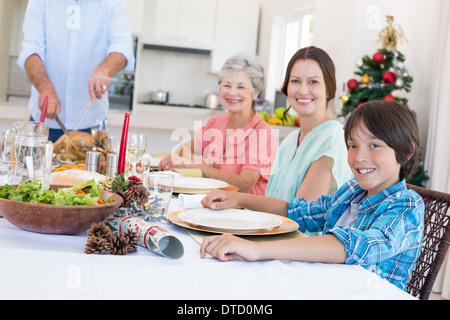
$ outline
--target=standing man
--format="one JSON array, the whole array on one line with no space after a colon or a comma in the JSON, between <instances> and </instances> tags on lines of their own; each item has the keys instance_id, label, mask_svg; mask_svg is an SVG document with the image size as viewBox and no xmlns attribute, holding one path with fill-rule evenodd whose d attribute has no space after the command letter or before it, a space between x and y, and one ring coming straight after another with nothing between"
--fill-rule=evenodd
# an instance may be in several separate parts
<instances>
[{"instance_id":1,"label":"standing man","mask_svg":"<svg viewBox=\"0 0 450 320\"><path fill-rule=\"evenodd\" d=\"M17 63L27 74L32 84L31 96L29 102L29 108L32 120L39 121L45 97L48 96L46 116L50 129L49 141L56 141L63 133L54 119L54 113L58 115L68 130L74 129L75 121L86 104L92 100L92 106L79 126L79 130L89 132L96 122L105 120L109 109L108 92L110 85L110 77L122 70L133 71L135 62L133 52L132 37L124 3L120 0L29 0L25 15L23 27L24 36L23 47Z\"/></svg>"}]
</instances>

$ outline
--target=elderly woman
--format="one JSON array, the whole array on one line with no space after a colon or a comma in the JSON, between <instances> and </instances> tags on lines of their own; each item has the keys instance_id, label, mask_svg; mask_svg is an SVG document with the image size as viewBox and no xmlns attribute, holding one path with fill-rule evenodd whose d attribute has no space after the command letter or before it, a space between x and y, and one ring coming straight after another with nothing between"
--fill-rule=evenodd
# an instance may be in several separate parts
<instances>
[{"instance_id":1,"label":"elderly woman","mask_svg":"<svg viewBox=\"0 0 450 320\"><path fill-rule=\"evenodd\" d=\"M204 177L222 180L238 187L240 192L246 192L259 195L264 195L277 147L277 142L271 128L254 109L255 101L263 87L264 81L264 72L257 60L239 54L227 59L219 74L218 81L220 89L220 97L222 106L229 112L225 115L211 117L203 128L197 131L193 139L180 147L177 151L162 160L159 169L164 170L169 170L173 168L200 168Z\"/></svg>"}]
</instances>

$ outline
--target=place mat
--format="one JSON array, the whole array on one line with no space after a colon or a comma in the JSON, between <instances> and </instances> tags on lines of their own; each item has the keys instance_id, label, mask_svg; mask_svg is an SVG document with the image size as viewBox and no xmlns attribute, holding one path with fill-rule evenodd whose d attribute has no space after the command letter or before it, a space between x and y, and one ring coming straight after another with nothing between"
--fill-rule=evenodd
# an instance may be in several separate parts
<instances>
[{"instance_id":1,"label":"place mat","mask_svg":"<svg viewBox=\"0 0 450 320\"><path fill-rule=\"evenodd\" d=\"M194 194L207 194L212 191L217 189L200 189L184 188L180 188L174 187L173 190L174 193ZM239 189L239 188L233 185L229 185L226 187L218 189L221 190L233 192L237 192Z\"/></svg>"},{"instance_id":2,"label":"place mat","mask_svg":"<svg viewBox=\"0 0 450 320\"><path fill-rule=\"evenodd\" d=\"M177 168L172 170L181 174L186 177L203 177L202 172L202 170L197 168Z\"/></svg>"},{"instance_id":3,"label":"place mat","mask_svg":"<svg viewBox=\"0 0 450 320\"><path fill-rule=\"evenodd\" d=\"M163 158L171 154L169 153L150 153L150 155L156 157Z\"/></svg>"},{"instance_id":4,"label":"place mat","mask_svg":"<svg viewBox=\"0 0 450 320\"><path fill-rule=\"evenodd\" d=\"M286 217L275 215L280 218L281 218L283 222L278 228L271 230L260 230L248 232L228 232L235 235L252 236L260 236L277 235L286 234L297 230L299 227L298 223ZM192 225L182 220L177 215L184 210L182 210L171 213L168 217L169 221L181 227L193 230L211 233L212 234L220 234L223 232L213 231L208 229L200 226Z\"/></svg>"},{"instance_id":5,"label":"place mat","mask_svg":"<svg viewBox=\"0 0 450 320\"><path fill-rule=\"evenodd\" d=\"M307 237L308 236L298 231L292 231L290 232L281 234L267 235L235 235L244 239L256 242L261 242L272 241L292 239L299 238ZM205 231L201 231L187 228L184 228L189 235L199 244L201 245L205 237L212 236L217 234Z\"/></svg>"}]
</instances>

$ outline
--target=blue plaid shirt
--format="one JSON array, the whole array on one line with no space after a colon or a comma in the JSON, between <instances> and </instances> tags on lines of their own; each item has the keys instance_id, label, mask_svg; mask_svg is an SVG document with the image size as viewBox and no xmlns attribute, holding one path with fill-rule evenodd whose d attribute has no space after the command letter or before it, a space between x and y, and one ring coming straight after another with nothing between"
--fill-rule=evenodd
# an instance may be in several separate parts
<instances>
[{"instance_id":1,"label":"blue plaid shirt","mask_svg":"<svg viewBox=\"0 0 450 320\"><path fill-rule=\"evenodd\" d=\"M314 201L306 201L300 197L290 201L289 206L288 217L298 222L300 226L299 230L303 232L307 230L311 232L321 231L325 234L333 234L344 244L347 255L346 264L356 264L374 272L405 291L409 275L414 267L420 252L423 238L424 206L422 198L415 192L406 188L405 179L378 194L361 200L358 205L359 213L353 226L335 226L337 221L349 207L353 199L365 191L359 187L355 178L346 182L334 195L325 195Z\"/></svg>"}]
</instances>

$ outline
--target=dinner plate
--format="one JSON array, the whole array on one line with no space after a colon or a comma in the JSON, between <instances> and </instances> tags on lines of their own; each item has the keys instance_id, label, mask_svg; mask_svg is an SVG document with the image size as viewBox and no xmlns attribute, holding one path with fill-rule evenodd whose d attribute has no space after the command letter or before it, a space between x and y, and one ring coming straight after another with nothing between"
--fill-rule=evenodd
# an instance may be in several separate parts
<instances>
[{"instance_id":1,"label":"dinner plate","mask_svg":"<svg viewBox=\"0 0 450 320\"><path fill-rule=\"evenodd\" d=\"M194 194L203 193L207 193L215 189L222 189L228 187L228 183L223 181L209 178L193 177L189 177L182 176L178 177L175 177L174 182L173 193L190 193Z\"/></svg>"},{"instance_id":2,"label":"dinner plate","mask_svg":"<svg viewBox=\"0 0 450 320\"><path fill-rule=\"evenodd\" d=\"M186 210L179 213L178 218L191 225L198 226L211 230L229 232L229 231L240 232L251 232L259 230L272 230L278 228L283 222L283 220L277 216L261 212L248 210L234 209L213 210L208 208L198 208L196 209Z\"/></svg>"},{"instance_id":3,"label":"dinner plate","mask_svg":"<svg viewBox=\"0 0 450 320\"><path fill-rule=\"evenodd\" d=\"M228 183L224 181L209 178L191 177L175 177L174 182L174 188L187 189L215 189L227 187Z\"/></svg>"}]
</instances>

